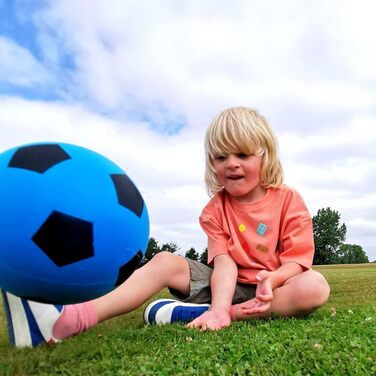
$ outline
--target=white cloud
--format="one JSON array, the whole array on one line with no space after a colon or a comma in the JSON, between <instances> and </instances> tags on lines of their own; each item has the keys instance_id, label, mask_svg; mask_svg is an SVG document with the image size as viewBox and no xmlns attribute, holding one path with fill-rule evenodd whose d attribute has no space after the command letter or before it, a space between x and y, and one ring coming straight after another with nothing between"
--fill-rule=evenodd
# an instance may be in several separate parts
<instances>
[{"instance_id":1,"label":"white cloud","mask_svg":"<svg viewBox=\"0 0 376 376\"><path fill-rule=\"evenodd\" d=\"M159 1L149 4L147 11L142 3L131 1L113 1L111 7L104 1L96 1L94 6L89 6L87 1L76 1L73 13L70 1L52 2L50 8L37 18L44 35L55 35L59 44L63 45L72 55L77 68L75 76L76 89L106 109L129 109L130 105L143 103L145 112L156 103L161 104L163 109L178 113L191 111L197 103L197 97L212 97L221 102L255 102L261 104L268 100L287 99L323 106L335 106L341 108L370 106L375 104L375 94L351 82L342 82L325 74L326 67L317 66L318 75L311 78L304 73L313 67L300 63L314 60L315 64L320 64L319 56L332 53L333 44L337 42L336 25L341 26L344 31L340 40L343 46L356 27L347 19L337 20L337 7L323 2L276 2L262 4L239 1L232 4L230 14L228 7L222 8L214 1L203 7L201 2L193 2L186 8L179 7L168 1ZM306 45L314 32L320 35L326 31L333 40L331 44L312 51ZM326 62L334 67L330 72L353 57L350 52L344 51L332 56ZM299 54L303 45L305 56ZM352 71L348 70L347 74L351 77Z\"/></svg>"},{"instance_id":2,"label":"white cloud","mask_svg":"<svg viewBox=\"0 0 376 376\"><path fill-rule=\"evenodd\" d=\"M363 0L355 2L351 1L346 1L336 8L337 16L336 22L330 26L331 36L334 42L333 45L336 51L350 71L354 73L361 79L376 79L376 73L373 68L376 64L376 25L374 21L374 15L376 11L376 4L372 1Z\"/></svg>"},{"instance_id":3,"label":"white cloud","mask_svg":"<svg viewBox=\"0 0 376 376\"><path fill-rule=\"evenodd\" d=\"M45 86L52 83L53 78L49 73L35 58L29 51L10 40L1 36L0 37L0 84L3 83L11 84L24 87L32 87L35 85L40 85Z\"/></svg>"},{"instance_id":4,"label":"white cloud","mask_svg":"<svg viewBox=\"0 0 376 376\"><path fill-rule=\"evenodd\" d=\"M348 39L357 41L353 36L354 31L359 38L364 36L346 15L351 4L347 2L339 8L346 14L338 18L338 3L298 1L258 3L243 1L232 2L231 6L213 1L177 5L174 1L156 1L145 6L137 1L113 1L110 7L106 1L96 1L94 6L86 1L76 1L73 10L71 1L53 2L35 17L40 32L39 37L44 43L41 48L50 55L53 50L54 58L45 59L59 63L58 54L62 62L68 54L75 68L67 73L69 77L60 76L63 82L68 81L68 92L75 100L90 101L95 108L122 116L137 116L141 113L149 119L160 119L155 125L159 129L175 131L176 125L168 126L177 118L184 124L201 127L210 120L210 115L225 107L241 104L250 104L262 110L294 103L294 107L309 107L338 113L353 110L365 110L375 107L375 93L367 83L358 80L358 69L349 63L353 57L353 49L346 49ZM368 3L362 2L364 9Z\"/></svg>"}]
</instances>

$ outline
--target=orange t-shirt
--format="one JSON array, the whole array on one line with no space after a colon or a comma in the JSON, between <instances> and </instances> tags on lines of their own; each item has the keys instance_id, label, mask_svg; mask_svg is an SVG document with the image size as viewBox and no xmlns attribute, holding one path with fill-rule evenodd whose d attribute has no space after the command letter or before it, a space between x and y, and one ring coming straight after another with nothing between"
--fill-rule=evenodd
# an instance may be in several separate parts
<instances>
[{"instance_id":1,"label":"orange t-shirt","mask_svg":"<svg viewBox=\"0 0 376 376\"><path fill-rule=\"evenodd\" d=\"M305 204L299 193L290 187L284 185L280 187L268 189L264 197L258 201L251 203L242 203L234 199L225 191L218 192L204 208L200 217L200 223L208 238L208 263L212 262L215 257L221 254L229 254L237 264L238 270L238 281L244 283L258 283L255 277L260 270L267 270L272 271L278 269L281 265L291 261L298 263L306 270L311 268L314 254L314 247L312 223L311 217Z\"/></svg>"}]
</instances>

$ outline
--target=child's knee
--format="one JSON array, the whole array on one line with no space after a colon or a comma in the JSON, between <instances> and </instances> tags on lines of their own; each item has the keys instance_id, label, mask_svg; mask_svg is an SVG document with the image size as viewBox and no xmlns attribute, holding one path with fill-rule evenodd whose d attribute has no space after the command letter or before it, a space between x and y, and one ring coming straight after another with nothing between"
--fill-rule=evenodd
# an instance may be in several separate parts
<instances>
[{"instance_id":1,"label":"child's knee","mask_svg":"<svg viewBox=\"0 0 376 376\"><path fill-rule=\"evenodd\" d=\"M328 301L330 294L330 287L323 275L317 272L313 272L316 274L316 292L315 296L317 301L318 306L320 306L324 304Z\"/></svg>"},{"instance_id":2,"label":"child's knee","mask_svg":"<svg viewBox=\"0 0 376 376\"><path fill-rule=\"evenodd\" d=\"M155 254L150 261L150 262L157 263L164 263L169 261L173 255L172 253L166 251L162 251Z\"/></svg>"},{"instance_id":3,"label":"child's knee","mask_svg":"<svg viewBox=\"0 0 376 376\"><path fill-rule=\"evenodd\" d=\"M330 289L329 285L323 275L315 271L310 271L310 277L305 285L301 286L303 294L302 301L306 304L308 309L315 309L323 305L328 301L330 293Z\"/></svg>"},{"instance_id":4,"label":"child's knee","mask_svg":"<svg viewBox=\"0 0 376 376\"><path fill-rule=\"evenodd\" d=\"M189 269L186 261L183 257L179 256L167 251L163 251L156 254L150 261L152 265L165 272L175 273L180 271L183 269Z\"/></svg>"},{"instance_id":5,"label":"child's knee","mask_svg":"<svg viewBox=\"0 0 376 376\"><path fill-rule=\"evenodd\" d=\"M304 315L308 314L321 306L326 303L329 297L330 291L329 285L323 276L319 273L315 271L309 270L300 275L296 281L293 288L293 294L291 297L292 301L291 302L296 308L298 312L297 316L298 315Z\"/></svg>"},{"instance_id":6,"label":"child's knee","mask_svg":"<svg viewBox=\"0 0 376 376\"><path fill-rule=\"evenodd\" d=\"M155 254L150 261L151 262L161 264L167 264L176 262L176 258L182 258L170 252L166 251L162 251Z\"/></svg>"}]
</instances>

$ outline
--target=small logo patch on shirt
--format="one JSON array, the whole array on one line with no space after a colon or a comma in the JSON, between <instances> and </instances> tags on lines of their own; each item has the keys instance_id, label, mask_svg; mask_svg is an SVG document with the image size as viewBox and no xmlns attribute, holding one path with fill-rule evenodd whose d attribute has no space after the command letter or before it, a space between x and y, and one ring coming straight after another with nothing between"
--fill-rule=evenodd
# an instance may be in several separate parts
<instances>
[{"instance_id":1,"label":"small logo patch on shirt","mask_svg":"<svg viewBox=\"0 0 376 376\"><path fill-rule=\"evenodd\" d=\"M256 230L257 234L261 236L265 236L264 235L267 230L267 225L266 225L263 223L259 223L259 224Z\"/></svg>"},{"instance_id":2,"label":"small logo patch on shirt","mask_svg":"<svg viewBox=\"0 0 376 376\"><path fill-rule=\"evenodd\" d=\"M256 247L257 250L261 252L266 253L268 252L268 248L264 246L261 244L257 244Z\"/></svg>"}]
</instances>

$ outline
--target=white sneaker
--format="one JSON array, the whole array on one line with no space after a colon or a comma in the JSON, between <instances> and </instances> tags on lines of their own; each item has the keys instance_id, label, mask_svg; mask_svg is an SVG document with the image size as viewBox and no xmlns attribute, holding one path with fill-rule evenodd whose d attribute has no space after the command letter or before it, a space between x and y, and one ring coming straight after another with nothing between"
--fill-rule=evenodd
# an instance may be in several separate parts
<instances>
[{"instance_id":1,"label":"white sneaker","mask_svg":"<svg viewBox=\"0 0 376 376\"><path fill-rule=\"evenodd\" d=\"M53 344L60 341L52 336L52 327L60 316L64 306L50 304L40 303L20 298L1 289L7 321L9 339L12 346L19 347L34 347L44 343Z\"/></svg>"},{"instance_id":2,"label":"white sneaker","mask_svg":"<svg viewBox=\"0 0 376 376\"><path fill-rule=\"evenodd\" d=\"M186 303L170 299L161 299L153 302L149 304L146 308L144 312L144 319L145 323L150 324L165 324L177 322L181 322L186 323L190 322L201 315L210 308L210 304L204 304Z\"/></svg>"}]
</instances>

